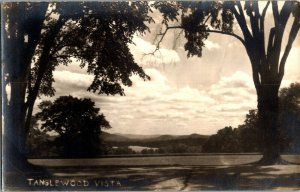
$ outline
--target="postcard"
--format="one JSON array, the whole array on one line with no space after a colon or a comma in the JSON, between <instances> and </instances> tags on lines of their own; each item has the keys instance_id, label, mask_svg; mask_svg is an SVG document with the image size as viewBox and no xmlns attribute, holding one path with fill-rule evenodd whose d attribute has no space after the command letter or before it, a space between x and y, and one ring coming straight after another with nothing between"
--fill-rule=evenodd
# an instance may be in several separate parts
<instances>
[{"instance_id":1,"label":"postcard","mask_svg":"<svg viewBox=\"0 0 300 192\"><path fill-rule=\"evenodd\" d=\"M3 1L1 5L2 104L2 191L102 191L207 190L300 190L300 2L298 1L78 1L45 1L41 2L25 1Z\"/></svg>"}]
</instances>

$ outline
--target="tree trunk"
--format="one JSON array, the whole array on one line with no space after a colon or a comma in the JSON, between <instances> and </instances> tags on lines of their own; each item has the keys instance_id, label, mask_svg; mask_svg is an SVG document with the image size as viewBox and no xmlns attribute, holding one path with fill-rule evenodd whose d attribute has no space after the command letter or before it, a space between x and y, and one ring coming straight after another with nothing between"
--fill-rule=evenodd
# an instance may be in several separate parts
<instances>
[{"instance_id":1,"label":"tree trunk","mask_svg":"<svg viewBox=\"0 0 300 192\"><path fill-rule=\"evenodd\" d=\"M4 50L4 73L9 75L9 83L6 85L10 86L11 91L7 94L11 95L9 100L5 100L3 113L4 115L4 157L5 169L14 168L17 170L21 170L27 163L28 165L25 155L25 133L23 128L25 115L25 109L24 102L26 91L26 65L22 62L23 54L23 35L20 31L18 36L14 36L12 35L9 39L5 37L5 45L7 49Z\"/></svg>"},{"instance_id":2,"label":"tree trunk","mask_svg":"<svg viewBox=\"0 0 300 192\"><path fill-rule=\"evenodd\" d=\"M59 33L65 22L60 16L57 22L54 26L48 33L46 36L44 43L44 47L38 63L39 65L38 74L34 85L28 95L27 99L27 103L28 107L27 114L25 118L25 128L26 136L29 131L33 110L34 105L37 97L38 97L40 87L43 79L48 68L50 67L51 63L49 63L53 54L53 52L51 55L51 50L55 42L55 39Z\"/></svg>"},{"instance_id":3,"label":"tree trunk","mask_svg":"<svg viewBox=\"0 0 300 192\"><path fill-rule=\"evenodd\" d=\"M276 84L266 84L261 86L260 90L257 90L258 96L258 108L259 124L262 130L262 140L263 138L262 147L262 152L263 156L259 163L262 164L278 164L282 162L280 155L279 131L279 125L278 121L279 111L279 98L278 94L279 86Z\"/></svg>"},{"instance_id":4,"label":"tree trunk","mask_svg":"<svg viewBox=\"0 0 300 192\"><path fill-rule=\"evenodd\" d=\"M5 87L3 89L5 96L10 96L9 99L5 98L3 104L4 126L3 142L4 146L3 149L4 159L4 171L22 172L28 170L34 170L34 166L28 163L26 156L26 136L24 127L26 110L25 105L25 100L27 84L27 74L29 73L30 65L30 60L24 59L26 54L25 43L25 33L22 27L25 15L26 8L26 3L13 3L9 9L5 10L4 15L9 16L9 20L5 20L8 30L4 30L3 41L4 46L3 55L3 73L2 80L6 86L10 86L10 92L6 93Z\"/></svg>"},{"instance_id":5,"label":"tree trunk","mask_svg":"<svg viewBox=\"0 0 300 192\"><path fill-rule=\"evenodd\" d=\"M5 105L4 112L4 163L4 167L5 171L24 172L29 170L32 171L36 170L34 166L28 163L26 155L27 151L26 150L26 136L24 127L25 119L25 105L24 101L26 88L26 84L24 84L22 76L19 76L22 78L18 78L12 81L11 86L10 84L11 90L11 94L10 92L11 97L9 103Z\"/></svg>"}]
</instances>

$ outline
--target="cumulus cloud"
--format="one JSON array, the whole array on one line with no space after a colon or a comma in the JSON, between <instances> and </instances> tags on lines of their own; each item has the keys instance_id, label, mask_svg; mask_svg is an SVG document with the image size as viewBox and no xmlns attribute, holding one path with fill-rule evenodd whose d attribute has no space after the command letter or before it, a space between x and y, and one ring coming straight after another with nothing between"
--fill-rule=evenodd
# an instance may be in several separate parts
<instances>
[{"instance_id":1,"label":"cumulus cloud","mask_svg":"<svg viewBox=\"0 0 300 192\"><path fill-rule=\"evenodd\" d=\"M211 41L210 40L206 40L205 42L205 46L208 50L219 49L221 48L219 44Z\"/></svg>"},{"instance_id":2,"label":"cumulus cloud","mask_svg":"<svg viewBox=\"0 0 300 192\"><path fill-rule=\"evenodd\" d=\"M180 60L179 56L177 52L171 49L163 48L161 48L157 51L155 51L156 47L156 45L149 43L151 42L146 41L141 38L137 36L136 35L133 39L134 44L130 44L129 47L134 56L136 62L140 65L145 67L149 66L153 67L154 66L158 66L162 64L167 64L179 62ZM154 51L154 54L150 54L148 53L153 53Z\"/></svg>"},{"instance_id":3,"label":"cumulus cloud","mask_svg":"<svg viewBox=\"0 0 300 192\"><path fill-rule=\"evenodd\" d=\"M152 68L144 71L151 77L152 81L144 81L136 76L131 77L134 83L132 87L125 87L126 97L114 97L112 96L106 97L106 101L99 101L98 104L101 108L113 127L111 132L117 132L143 134L189 134L195 132L205 134L211 134L215 132L226 125L231 125L235 126L242 123L244 117L249 109L255 108L255 97L254 86L251 87L250 78L246 73L241 72L237 72L227 77L222 78L219 82L206 89L201 90L187 86L180 88L175 88L169 83L164 74L156 69ZM102 105L108 101L110 105ZM237 90L234 95L231 90Z\"/></svg>"},{"instance_id":4,"label":"cumulus cloud","mask_svg":"<svg viewBox=\"0 0 300 192\"><path fill-rule=\"evenodd\" d=\"M201 88L196 88L191 86L177 87L173 86L162 71L154 68L146 68L145 72L151 77L151 81L145 81L134 74L131 78L133 82L132 87L124 87L126 96L110 96L94 94L86 91L91 82L93 77L80 72L60 70L54 72L55 82L54 87L58 90L57 97L63 95L71 95L82 98L85 97L91 98L102 111L113 127L110 132L120 133L151 134L189 134L193 133L208 134L213 134L219 129L227 125L236 126L242 123L248 110L256 108L256 95L251 76L244 72L238 71L226 76L222 76L217 82L207 87Z\"/></svg>"},{"instance_id":5,"label":"cumulus cloud","mask_svg":"<svg viewBox=\"0 0 300 192\"><path fill-rule=\"evenodd\" d=\"M239 71L237 71L230 76L226 76L222 77L221 78L217 83L212 85L210 88L209 94L220 99L222 98L228 101L230 101L239 98L245 98L251 99L255 93L254 87L252 79L247 73Z\"/></svg>"},{"instance_id":6,"label":"cumulus cloud","mask_svg":"<svg viewBox=\"0 0 300 192\"><path fill-rule=\"evenodd\" d=\"M286 62L285 69L285 73L281 87L286 87L288 86L292 83L300 80L300 72L299 74L300 65L299 60L300 62L300 47L293 47L291 50ZM283 55L283 52L280 54Z\"/></svg>"},{"instance_id":7,"label":"cumulus cloud","mask_svg":"<svg viewBox=\"0 0 300 192\"><path fill-rule=\"evenodd\" d=\"M87 89L92 82L94 76L86 74L86 72L77 65L73 63L74 64L70 64L70 67L68 71L66 70L65 66L60 67L55 71L53 73L54 80L53 87L54 87L56 91L55 93L55 97L49 97L41 96L43 97L37 99L35 103L36 103L34 110L34 112L38 112L38 108L37 106L41 101L45 100L49 100L53 101L56 98L60 96L71 95L77 97L84 98L84 97L88 98L92 98L98 95L87 92Z\"/></svg>"},{"instance_id":8,"label":"cumulus cloud","mask_svg":"<svg viewBox=\"0 0 300 192\"><path fill-rule=\"evenodd\" d=\"M78 97L88 97L93 99L110 122L112 126L111 132L145 134L189 134L194 132L204 134L213 134L219 129L227 125L237 126L242 123L248 110L256 108L256 94L252 79L248 73L241 71L235 71L230 74L221 76L219 80L209 86L197 88L189 85L177 87L169 80L164 71L154 68L146 68L145 72L151 77L151 81L145 81L136 75L131 76L133 83L132 87L124 87L126 96L108 96L95 94L85 91L92 81L93 76L85 74L84 70L73 66L71 70L67 71L63 69L54 72L55 86L58 92L57 96L69 94ZM291 77L299 78L299 72L295 70L298 66L299 56L299 47L291 50L290 56L287 62L286 81L291 81Z\"/></svg>"},{"instance_id":9,"label":"cumulus cloud","mask_svg":"<svg viewBox=\"0 0 300 192\"><path fill-rule=\"evenodd\" d=\"M255 92L249 75L243 72L238 71L228 76L224 76L217 82L209 87L201 89L189 86L179 87L174 87L163 72L153 68L146 68L145 72L151 77L151 81L144 81L136 75L131 76L133 83L132 87L124 87L126 96L112 96L100 95L86 91L87 88L93 80L93 76L85 74L75 67L71 71L59 70L54 72L55 81L54 86L57 91L56 97L64 95L70 95L82 98L91 98L101 110L110 122L113 128L109 132L145 134L189 134L193 133L212 134L227 125L231 125L235 126L242 123L244 116L249 109L255 108ZM36 102L38 103L43 100L48 98L42 98Z\"/></svg>"},{"instance_id":10,"label":"cumulus cloud","mask_svg":"<svg viewBox=\"0 0 300 192\"><path fill-rule=\"evenodd\" d=\"M69 86L73 87L74 86L79 87L83 87L87 88L91 83L93 79L93 76L91 75L78 73L67 71L55 71L53 72L54 78L56 83L61 84L62 84L63 82L64 86Z\"/></svg>"}]
</instances>

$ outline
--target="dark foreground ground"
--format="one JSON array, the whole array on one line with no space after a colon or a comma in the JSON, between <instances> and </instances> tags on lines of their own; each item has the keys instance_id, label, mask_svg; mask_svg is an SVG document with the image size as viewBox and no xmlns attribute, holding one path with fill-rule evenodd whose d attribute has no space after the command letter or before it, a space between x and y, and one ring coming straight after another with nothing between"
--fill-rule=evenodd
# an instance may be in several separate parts
<instances>
[{"instance_id":1,"label":"dark foreground ground","mask_svg":"<svg viewBox=\"0 0 300 192\"><path fill-rule=\"evenodd\" d=\"M57 191L62 190L75 190L79 191L88 190L175 190L269 190L273 189L286 190L300 190L300 156L291 155L282 157L285 159L296 164L284 165L262 166L254 165L249 163L254 162L260 159L260 155L211 155L207 156L178 156L156 157L137 157L115 158L89 159L34 159L28 160L33 164L45 166L47 173L8 173L4 175L5 179L6 190L53 190Z\"/></svg>"}]
</instances>

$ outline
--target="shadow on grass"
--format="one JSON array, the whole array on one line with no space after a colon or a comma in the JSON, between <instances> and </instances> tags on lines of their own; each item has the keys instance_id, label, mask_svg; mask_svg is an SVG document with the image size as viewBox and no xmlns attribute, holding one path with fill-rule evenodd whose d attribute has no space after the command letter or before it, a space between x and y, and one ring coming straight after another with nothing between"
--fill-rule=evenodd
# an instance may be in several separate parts
<instances>
[{"instance_id":1,"label":"shadow on grass","mask_svg":"<svg viewBox=\"0 0 300 192\"><path fill-rule=\"evenodd\" d=\"M28 173L21 175L6 175L8 183L6 183L7 189L12 190L94 190L164 190L168 189L179 190L252 190L279 189L283 190L300 189L300 167L295 165L281 165L269 166L247 165L223 166L152 166L130 167L68 167L50 168L46 174ZM76 186L64 186L60 183L58 186L46 186L45 181L49 183L51 179L52 185L54 185L56 180L67 182L73 180L77 182ZM78 182L88 181L89 186L77 186ZM28 179L32 179L30 185ZM98 186L94 183L98 181ZM38 184L34 185L35 180ZM40 180L45 183L41 184Z\"/></svg>"}]
</instances>

